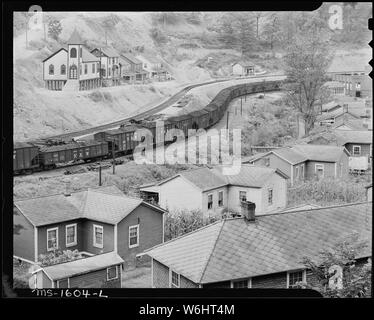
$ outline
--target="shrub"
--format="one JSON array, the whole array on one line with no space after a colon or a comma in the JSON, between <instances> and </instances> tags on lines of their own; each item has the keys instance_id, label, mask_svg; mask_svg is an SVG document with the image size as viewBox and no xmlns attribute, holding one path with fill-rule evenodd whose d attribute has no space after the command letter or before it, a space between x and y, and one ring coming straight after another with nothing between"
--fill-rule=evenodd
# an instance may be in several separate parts
<instances>
[{"instance_id":1,"label":"shrub","mask_svg":"<svg viewBox=\"0 0 374 320\"><path fill-rule=\"evenodd\" d=\"M187 211L189 210L180 210L182 211L177 211L166 213L165 222L165 241L169 240L195 230L219 220L222 216L204 216L201 211L197 210Z\"/></svg>"},{"instance_id":2,"label":"shrub","mask_svg":"<svg viewBox=\"0 0 374 320\"><path fill-rule=\"evenodd\" d=\"M298 205L306 202L310 202L322 205L327 205L349 203L364 201L366 196L365 189L366 182L355 182L351 180L344 181L342 180L337 180L329 178L318 180L308 180L288 189L288 197L289 205Z\"/></svg>"},{"instance_id":3,"label":"shrub","mask_svg":"<svg viewBox=\"0 0 374 320\"><path fill-rule=\"evenodd\" d=\"M51 252L51 253L39 255L39 262L42 266L46 266L53 265L74 260L83 258L81 254L78 250L70 251L72 250L65 250L63 251L59 250L55 250Z\"/></svg>"}]
</instances>

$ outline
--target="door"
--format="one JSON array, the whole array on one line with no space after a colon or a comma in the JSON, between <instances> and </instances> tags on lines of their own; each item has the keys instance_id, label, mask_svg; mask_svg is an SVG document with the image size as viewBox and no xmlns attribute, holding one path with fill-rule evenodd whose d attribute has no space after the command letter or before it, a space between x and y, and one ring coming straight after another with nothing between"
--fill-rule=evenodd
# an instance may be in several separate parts
<instances>
[{"instance_id":1,"label":"door","mask_svg":"<svg viewBox=\"0 0 374 320\"><path fill-rule=\"evenodd\" d=\"M69 78L72 79L77 79L77 66L74 64L70 67L69 72Z\"/></svg>"}]
</instances>

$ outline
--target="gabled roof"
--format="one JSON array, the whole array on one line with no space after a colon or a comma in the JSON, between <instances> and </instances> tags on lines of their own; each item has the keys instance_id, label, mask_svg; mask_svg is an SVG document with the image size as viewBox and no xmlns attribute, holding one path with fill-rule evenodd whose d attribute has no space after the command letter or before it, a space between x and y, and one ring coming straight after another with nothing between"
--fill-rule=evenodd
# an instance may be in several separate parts
<instances>
[{"instance_id":1,"label":"gabled roof","mask_svg":"<svg viewBox=\"0 0 374 320\"><path fill-rule=\"evenodd\" d=\"M99 62L100 60L101 59L97 57L91 53L83 46L82 47L82 61L85 62Z\"/></svg>"},{"instance_id":2,"label":"gabled roof","mask_svg":"<svg viewBox=\"0 0 374 320\"><path fill-rule=\"evenodd\" d=\"M15 201L14 204L31 223L35 226L40 226L83 218L89 219L111 224L117 224L140 205L143 204L149 206L142 199L129 197L125 195L115 186L106 186L108 187L90 188L88 190L72 193L68 196L64 195L56 195ZM162 208L156 206L152 206L156 211L165 212Z\"/></svg>"},{"instance_id":3,"label":"gabled roof","mask_svg":"<svg viewBox=\"0 0 374 320\"><path fill-rule=\"evenodd\" d=\"M338 130L341 130L340 127L345 126L351 129L352 130L367 130L367 127L365 127L362 119L344 119L340 122L335 122L331 127Z\"/></svg>"},{"instance_id":4,"label":"gabled roof","mask_svg":"<svg viewBox=\"0 0 374 320\"><path fill-rule=\"evenodd\" d=\"M68 41L66 42L69 44L82 44L83 42L83 41L79 33L76 28L75 28Z\"/></svg>"},{"instance_id":5,"label":"gabled roof","mask_svg":"<svg viewBox=\"0 0 374 320\"><path fill-rule=\"evenodd\" d=\"M254 67L255 65L254 63L248 60L241 60L235 63L234 62L234 66L236 64L238 64L244 67Z\"/></svg>"},{"instance_id":6,"label":"gabled roof","mask_svg":"<svg viewBox=\"0 0 374 320\"><path fill-rule=\"evenodd\" d=\"M335 162L339 161L343 153L346 152L349 156L349 153L344 147L340 146L325 145L309 144L300 144L298 145L294 145L290 147L286 147L275 149L263 154L255 159L249 161L256 161L272 153L273 154L284 160L292 165L295 165L307 161Z\"/></svg>"},{"instance_id":7,"label":"gabled roof","mask_svg":"<svg viewBox=\"0 0 374 320\"><path fill-rule=\"evenodd\" d=\"M56 51L52 54L46 58L42 61L44 63L45 62L57 54L61 51L63 50L64 51L67 53L67 50L64 48L60 48L60 49Z\"/></svg>"},{"instance_id":8,"label":"gabled roof","mask_svg":"<svg viewBox=\"0 0 374 320\"><path fill-rule=\"evenodd\" d=\"M122 53L120 57L121 58L122 56L122 58L127 60L134 64L141 64L142 62L133 55L130 53Z\"/></svg>"},{"instance_id":9,"label":"gabled roof","mask_svg":"<svg viewBox=\"0 0 374 320\"><path fill-rule=\"evenodd\" d=\"M42 270L47 274L50 279L54 281L91 272L110 267L115 265L122 264L124 261L117 253L113 252L99 254L91 257L79 259L46 267L42 267Z\"/></svg>"},{"instance_id":10,"label":"gabled roof","mask_svg":"<svg viewBox=\"0 0 374 320\"><path fill-rule=\"evenodd\" d=\"M308 160L313 161L331 162L335 162L339 161L343 153L347 153L349 156L349 152L342 146L323 145L305 144L301 144L299 145L294 145L292 148L296 151L306 156Z\"/></svg>"},{"instance_id":11,"label":"gabled roof","mask_svg":"<svg viewBox=\"0 0 374 320\"><path fill-rule=\"evenodd\" d=\"M334 130L333 132L337 137L341 145L345 145L347 143L371 144L373 139L373 135L372 131L356 130Z\"/></svg>"},{"instance_id":12,"label":"gabled roof","mask_svg":"<svg viewBox=\"0 0 374 320\"><path fill-rule=\"evenodd\" d=\"M257 166L246 164L242 164L239 173L236 175L224 175L222 172L223 166L218 166L211 169L206 167L183 171L169 178L157 183L158 186L178 177L182 177L194 185L202 191L206 191L221 187L230 185L235 186L261 188L265 183L273 174L277 174L286 179L289 177L279 170L267 167ZM146 185L144 188L150 187L152 185Z\"/></svg>"},{"instance_id":13,"label":"gabled roof","mask_svg":"<svg viewBox=\"0 0 374 320\"><path fill-rule=\"evenodd\" d=\"M142 253L148 255L194 282L202 284L257 276L298 269L306 267L301 263L302 258L306 256L317 259L321 250L330 248L353 233L357 233L361 240L368 240L368 247L361 251L356 258L371 256L372 216L372 202L321 208L257 216L255 222L249 222L243 218L237 218L221 220L212 224L149 249Z\"/></svg>"}]
</instances>

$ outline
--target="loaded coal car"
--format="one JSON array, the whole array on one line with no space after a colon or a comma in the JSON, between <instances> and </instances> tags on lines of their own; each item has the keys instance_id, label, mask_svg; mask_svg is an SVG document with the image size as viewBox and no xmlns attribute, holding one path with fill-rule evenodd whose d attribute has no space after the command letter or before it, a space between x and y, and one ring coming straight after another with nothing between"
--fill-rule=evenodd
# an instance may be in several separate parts
<instances>
[{"instance_id":1,"label":"loaded coal car","mask_svg":"<svg viewBox=\"0 0 374 320\"><path fill-rule=\"evenodd\" d=\"M56 164L60 164L82 160L86 162L91 161L104 159L108 154L108 145L106 142L96 141L79 141L77 142L72 142L64 143L53 145L48 144L40 146L39 150L40 166L43 170L56 168Z\"/></svg>"},{"instance_id":2,"label":"loaded coal car","mask_svg":"<svg viewBox=\"0 0 374 320\"><path fill-rule=\"evenodd\" d=\"M203 110L193 111L190 113L192 120L192 129L198 130L199 128L204 129L208 127L209 125L209 112L205 110L201 109Z\"/></svg>"},{"instance_id":3,"label":"loaded coal car","mask_svg":"<svg viewBox=\"0 0 374 320\"><path fill-rule=\"evenodd\" d=\"M13 170L14 174L32 173L34 171L39 168L39 147L31 143L19 142L14 142L13 159Z\"/></svg>"},{"instance_id":4,"label":"loaded coal car","mask_svg":"<svg viewBox=\"0 0 374 320\"><path fill-rule=\"evenodd\" d=\"M209 116L209 120L208 127L212 126L213 125L219 121L219 110L217 106L212 103L211 103L202 109L208 112Z\"/></svg>"},{"instance_id":5,"label":"loaded coal car","mask_svg":"<svg viewBox=\"0 0 374 320\"><path fill-rule=\"evenodd\" d=\"M169 118L169 121L175 125L175 128L182 130L186 138L188 135L188 129L191 129L192 127L192 120L190 114L186 114L184 115L180 115Z\"/></svg>"},{"instance_id":6,"label":"loaded coal car","mask_svg":"<svg viewBox=\"0 0 374 320\"><path fill-rule=\"evenodd\" d=\"M121 127L118 129L114 129L101 132L94 134L94 141L100 141L108 143L108 151L111 156L112 154L114 145L114 151L116 155L127 154L133 151L140 141L135 140L134 134L141 126L131 124L133 125L128 125Z\"/></svg>"}]
</instances>

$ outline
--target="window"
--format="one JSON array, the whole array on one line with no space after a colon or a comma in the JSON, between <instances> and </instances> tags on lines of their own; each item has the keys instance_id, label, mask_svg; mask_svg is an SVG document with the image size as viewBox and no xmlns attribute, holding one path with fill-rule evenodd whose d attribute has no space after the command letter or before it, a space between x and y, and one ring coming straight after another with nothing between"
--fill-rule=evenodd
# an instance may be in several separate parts
<instances>
[{"instance_id":1,"label":"window","mask_svg":"<svg viewBox=\"0 0 374 320\"><path fill-rule=\"evenodd\" d=\"M208 210L211 209L212 209L213 205L213 194L209 194L208 197Z\"/></svg>"},{"instance_id":2,"label":"window","mask_svg":"<svg viewBox=\"0 0 374 320\"><path fill-rule=\"evenodd\" d=\"M61 75L65 75L66 73L66 67L63 63L63 65L61 65L60 70Z\"/></svg>"},{"instance_id":3,"label":"window","mask_svg":"<svg viewBox=\"0 0 374 320\"><path fill-rule=\"evenodd\" d=\"M54 75L54 66L55 65L51 64L49 66L49 75Z\"/></svg>"},{"instance_id":4,"label":"window","mask_svg":"<svg viewBox=\"0 0 374 320\"><path fill-rule=\"evenodd\" d=\"M86 63L84 66L84 72L86 75L88 71L88 67Z\"/></svg>"},{"instance_id":5,"label":"window","mask_svg":"<svg viewBox=\"0 0 374 320\"><path fill-rule=\"evenodd\" d=\"M249 279L244 279L246 280L232 281L232 288L250 288L250 281L247 280Z\"/></svg>"},{"instance_id":6,"label":"window","mask_svg":"<svg viewBox=\"0 0 374 320\"><path fill-rule=\"evenodd\" d=\"M171 271L171 287L179 288L180 286L180 274L177 273L173 271Z\"/></svg>"},{"instance_id":7,"label":"window","mask_svg":"<svg viewBox=\"0 0 374 320\"><path fill-rule=\"evenodd\" d=\"M353 154L354 156L358 156L361 155L361 146L354 145L353 148Z\"/></svg>"},{"instance_id":8,"label":"window","mask_svg":"<svg viewBox=\"0 0 374 320\"><path fill-rule=\"evenodd\" d=\"M239 200L242 201L247 201L246 191L239 191Z\"/></svg>"},{"instance_id":9,"label":"window","mask_svg":"<svg viewBox=\"0 0 374 320\"><path fill-rule=\"evenodd\" d=\"M268 189L268 205L272 205L273 203L273 189L269 188L271 189Z\"/></svg>"},{"instance_id":10,"label":"window","mask_svg":"<svg viewBox=\"0 0 374 320\"><path fill-rule=\"evenodd\" d=\"M295 175L296 179L299 179L299 166L295 166Z\"/></svg>"},{"instance_id":11,"label":"window","mask_svg":"<svg viewBox=\"0 0 374 320\"><path fill-rule=\"evenodd\" d=\"M47 229L47 251L51 251L58 248L58 229L57 227L55 228Z\"/></svg>"},{"instance_id":12,"label":"window","mask_svg":"<svg viewBox=\"0 0 374 320\"><path fill-rule=\"evenodd\" d=\"M219 191L218 196L218 206L221 207L223 206L223 191Z\"/></svg>"},{"instance_id":13,"label":"window","mask_svg":"<svg viewBox=\"0 0 374 320\"><path fill-rule=\"evenodd\" d=\"M98 225L94 225L93 228L93 246L99 248L103 248L103 227Z\"/></svg>"},{"instance_id":14,"label":"window","mask_svg":"<svg viewBox=\"0 0 374 320\"><path fill-rule=\"evenodd\" d=\"M80 55L82 58L82 47L80 47Z\"/></svg>"},{"instance_id":15,"label":"window","mask_svg":"<svg viewBox=\"0 0 374 320\"><path fill-rule=\"evenodd\" d=\"M304 165L303 163L300 167L300 178L303 179L304 179Z\"/></svg>"},{"instance_id":16,"label":"window","mask_svg":"<svg viewBox=\"0 0 374 320\"><path fill-rule=\"evenodd\" d=\"M270 159L271 158L267 157L265 158L264 159L264 165L266 166L270 166Z\"/></svg>"},{"instance_id":17,"label":"window","mask_svg":"<svg viewBox=\"0 0 374 320\"><path fill-rule=\"evenodd\" d=\"M71 225L66 225L66 247L73 246L77 244L77 224L69 224Z\"/></svg>"},{"instance_id":18,"label":"window","mask_svg":"<svg viewBox=\"0 0 374 320\"><path fill-rule=\"evenodd\" d=\"M70 57L72 58L76 58L77 56L77 52L76 48L72 48L70 51Z\"/></svg>"},{"instance_id":19,"label":"window","mask_svg":"<svg viewBox=\"0 0 374 320\"><path fill-rule=\"evenodd\" d=\"M315 172L318 178L319 177L324 177L324 165L322 164L315 164Z\"/></svg>"},{"instance_id":20,"label":"window","mask_svg":"<svg viewBox=\"0 0 374 320\"><path fill-rule=\"evenodd\" d=\"M67 279L62 279L57 281L57 288L70 288L70 283L69 278L65 278Z\"/></svg>"},{"instance_id":21,"label":"window","mask_svg":"<svg viewBox=\"0 0 374 320\"><path fill-rule=\"evenodd\" d=\"M340 165L340 177L343 177L343 163L338 164Z\"/></svg>"},{"instance_id":22,"label":"window","mask_svg":"<svg viewBox=\"0 0 374 320\"><path fill-rule=\"evenodd\" d=\"M302 270L301 271L291 272L287 273L287 288L291 288L295 287L298 282L306 282L306 272Z\"/></svg>"},{"instance_id":23,"label":"window","mask_svg":"<svg viewBox=\"0 0 374 320\"><path fill-rule=\"evenodd\" d=\"M117 266L115 266L107 268L107 281L113 280L118 278L118 270Z\"/></svg>"},{"instance_id":24,"label":"window","mask_svg":"<svg viewBox=\"0 0 374 320\"><path fill-rule=\"evenodd\" d=\"M136 226L130 226L129 229L129 248L136 247L139 245L139 225L134 225Z\"/></svg>"},{"instance_id":25,"label":"window","mask_svg":"<svg viewBox=\"0 0 374 320\"><path fill-rule=\"evenodd\" d=\"M95 73L95 64L92 64L92 73Z\"/></svg>"}]
</instances>

